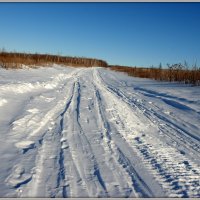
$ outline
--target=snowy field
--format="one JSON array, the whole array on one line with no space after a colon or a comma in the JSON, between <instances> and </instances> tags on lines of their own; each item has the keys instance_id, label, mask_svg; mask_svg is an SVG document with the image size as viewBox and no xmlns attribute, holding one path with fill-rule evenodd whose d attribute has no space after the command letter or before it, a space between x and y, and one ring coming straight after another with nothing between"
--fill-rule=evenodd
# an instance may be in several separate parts
<instances>
[{"instance_id":1,"label":"snowy field","mask_svg":"<svg viewBox=\"0 0 200 200\"><path fill-rule=\"evenodd\" d=\"M0 197L200 197L200 88L165 82L157 82L152 80L129 77L127 75L100 68L66 68L55 65L51 68L8 70L0 69Z\"/></svg>"}]
</instances>

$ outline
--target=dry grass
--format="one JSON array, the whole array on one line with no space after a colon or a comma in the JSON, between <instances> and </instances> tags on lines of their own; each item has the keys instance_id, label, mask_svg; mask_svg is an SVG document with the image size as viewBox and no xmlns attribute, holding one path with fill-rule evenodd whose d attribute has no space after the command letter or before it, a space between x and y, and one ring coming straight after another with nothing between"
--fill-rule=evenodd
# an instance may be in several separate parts
<instances>
[{"instance_id":1,"label":"dry grass","mask_svg":"<svg viewBox=\"0 0 200 200\"><path fill-rule=\"evenodd\" d=\"M21 65L26 65L30 67L36 67L41 65L45 66L54 63L63 65L76 67L78 66L87 67L98 66L102 67L106 67L108 66L107 62L106 62L102 60L89 58L79 57L59 56L59 55L39 54L18 53L9 52L0 52L0 66L7 69L12 68L16 68L14 69L20 68L23 66Z\"/></svg>"},{"instance_id":2,"label":"dry grass","mask_svg":"<svg viewBox=\"0 0 200 200\"><path fill-rule=\"evenodd\" d=\"M34 68L41 66L48 66L54 63L66 66L79 67L79 66L84 67L90 67L95 66L104 67L108 67L112 70L126 73L130 76L153 79L161 81L180 82L182 83L196 85L200 85L200 69L196 65L189 68L186 61L184 65L182 64L178 64L170 65L168 64L166 68L162 68L161 64L158 68L150 67L152 68L135 67L131 67L116 65L108 65L106 61L92 58L76 57L62 56L58 55L40 54L34 53L36 54L22 53L10 52L0 51L0 66L6 69L12 68L16 69L20 68L24 65Z\"/></svg>"},{"instance_id":3,"label":"dry grass","mask_svg":"<svg viewBox=\"0 0 200 200\"><path fill-rule=\"evenodd\" d=\"M162 69L162 67L154 68L153 67L149 68L128 67L124 66L114 65L110 66L111 69L116 71L128 73L127 74L130 76L138 77L143 78L148 78L161 81L179 82L181 83L190 84L198 86L200 85L200 68L193 66L193 67L189 69L188 66L187 66L180 64L175 64L173 65L168 65L168 68Z\"/></svg>"}]
</instances>

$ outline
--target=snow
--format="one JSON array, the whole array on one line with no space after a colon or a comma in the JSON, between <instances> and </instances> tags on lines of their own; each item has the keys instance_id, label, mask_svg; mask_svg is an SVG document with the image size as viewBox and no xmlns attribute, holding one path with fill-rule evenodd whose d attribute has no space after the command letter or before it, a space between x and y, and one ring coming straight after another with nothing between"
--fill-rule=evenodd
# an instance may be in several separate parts
<instances>
[{"instance_id":1,"label":"snow","mask_svg":"<svg viewBox=\"0 0 200 200\"><path fill-rule=\"evenodd\" d=\"M178 83L159 82L148 79L133 78L124 74L97 67L89 68L80 68L62 67L57 64L50 67L41 67L37 69L26 68L17 70L8 70L0 69L0 157L1 161L0 170L0 197L200 197L200 92L199 87L186 86Z\"/></svg>"},{"instance_id":2,"label":"snow","mask_svg":"<svg viewBox=\"0 0 200 200\"><path fill-rule=\"evenodd\" d=\"M20 148L25 149L33 147L34 143L33 141L22 141L20 142L19 142L15 144L17 148Z\"/></svg>"},{"instance_id":3,"label":"snow","mask_svg":"<svg viewBox=\"0 0 200 200\"><path fill-rule=\"evenodd\" d=\"M5 99L0 99L0 106L2 106L7 103L7 100Z\"/></svg>"}]
</instances>

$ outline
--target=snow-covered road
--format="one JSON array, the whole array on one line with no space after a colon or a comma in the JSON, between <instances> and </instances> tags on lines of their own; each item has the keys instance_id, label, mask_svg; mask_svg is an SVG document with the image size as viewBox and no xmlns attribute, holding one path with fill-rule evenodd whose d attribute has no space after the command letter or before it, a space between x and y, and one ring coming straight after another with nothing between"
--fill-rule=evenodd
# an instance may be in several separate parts
<instances>
[{"instance_id":1,"label":"snow-covered road","mask_svg":"<svg viewBox=\"0 0 200 200\"><path fill-rule=\"evenodd\" d=\"M0 70L0 176L0 197L200 197L200 92L199 87L191 87L172 83L158 82L152 80L129 77L123 74L100 68L67 68L56 66L50 68L11 70Z\"/></svg>"}]
</instances>

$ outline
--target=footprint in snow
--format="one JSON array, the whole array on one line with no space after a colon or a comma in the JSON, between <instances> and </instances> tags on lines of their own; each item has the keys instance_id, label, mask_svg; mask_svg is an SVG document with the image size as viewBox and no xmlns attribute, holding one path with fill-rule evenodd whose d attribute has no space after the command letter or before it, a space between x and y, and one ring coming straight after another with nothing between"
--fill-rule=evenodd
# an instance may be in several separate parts
<instances>
[{"instance_id":1,"label":"footprint in snow","mask_svg":"<svg viewBox=\"0 0 200 200\"><path fill-rule=\"evenodd\" d=\"M63 149L67 149L69 146L65 143L63 143L61 147Z\"/></svg>"},{"instance_id":2,"label":"footprint in snow","mask_svg":"<svg viewBox=\"0 0 200 200\"><path fill-rule=\"evenodd\" d=\"M19 165L17 165L13 167L13 170L9 177L4 181L8 184L6 185L8 185L14 188L18 188L22 185L28 183L32 178L32 174L25 173L25 169L21 166Z\"/></svg>"},{"instance_id":3,"label":"footprint in snow","mask_svg":"<svg viewBox=\"0 0 200 200\"><path fill-rule=\"evenodd\" d=\"M62 137L60 141L62 142L65 142L67 139L63 137L63 139Z\"/></svg>"},{"instance_id":4,"label":"footprint in snow","mask_svg":"<svg viewBox=\"0 0 200 200\"><path fill-rule=\"evenodd\" d=\"M33 141L23 141L16 143L15 146L20 149L22 149L23 153L27 152L29 149L33 149L35 146L35 142Z\"/></svg>"}]
</instances>

